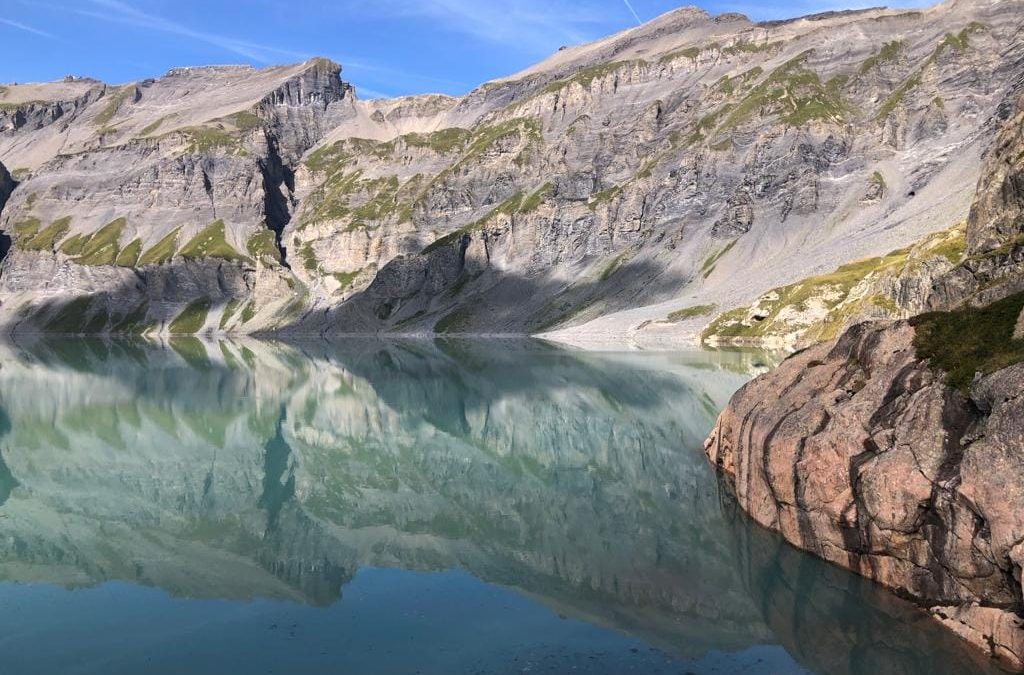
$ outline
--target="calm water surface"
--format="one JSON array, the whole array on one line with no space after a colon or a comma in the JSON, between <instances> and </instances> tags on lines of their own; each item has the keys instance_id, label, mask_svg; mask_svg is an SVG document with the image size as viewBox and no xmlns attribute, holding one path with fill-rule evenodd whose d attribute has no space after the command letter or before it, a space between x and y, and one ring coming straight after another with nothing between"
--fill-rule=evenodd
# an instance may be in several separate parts
<instances>
[{"instance_id":1,"label":"calm water surface","mask_svg":"<svg viewBox=\"0 0 1024 675\"><path fill-rule=\"evenodd\" d=\"M701 455L702 441L730 394L768 362L750 353L600 354L564 351L533 342L403 342L281 343L176 341L167 346L78 340L1 347L0 355L0 673L53 673L346 673L685 673L959 674L986 671L914 609L865 582L795 551L743 519Z\"/></svg>"}]
</instances>

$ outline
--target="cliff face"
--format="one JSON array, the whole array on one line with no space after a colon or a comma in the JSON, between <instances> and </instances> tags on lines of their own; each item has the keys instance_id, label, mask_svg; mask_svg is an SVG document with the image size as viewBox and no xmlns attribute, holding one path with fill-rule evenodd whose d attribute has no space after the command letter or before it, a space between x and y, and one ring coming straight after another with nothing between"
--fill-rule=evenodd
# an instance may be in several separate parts
<instances>
[{"instance_id":1,"label":"cliff face","mask_svg":"<svg viewBox=\"0 0 1024 675\"><path fill-rule=\"evenodd\" d=\"M567 326L598 333L686 337L697 326L672 312L697 305L727 310L772 288L860 257L886 254L965 218L981 159L1024 63L1017 2L960 1L921 12L870 10L756 25L735 13L716 17L688 8L592 44L569 48L514 76L485 84L462 98L429 95L363 103L339 77L339 67L323 60L261 70L236 67L179 69L161 78L117 87L81 80L0 88L0 159L19 182L0 218L0 228L16 241L0 272L0 321L19 330L226 332L538 332Z\"/></svg>"},{"instance_id":2,"label":"cliff face","mask_svg":"<svg viewBox=\"0 0 1024 675\"><path fill-rule=\"evenodd\" d=\"M1022 104L992 145L966 232L967 250L963 261L935 280L926 302L942 310L899 322L871 322L855 325L833 342L816 345L787 359L778 369L746 386L730 402L705 445L708 455L731 479L741 506L759 523L781 533L789 542L868 577L930 608L938 620L1009 667L1024 670L1024 600L1021 595L1021 572L1024 561L1024 361L1020 330L1024 212L1024 108Z\"/></svg>"}]
</instances>

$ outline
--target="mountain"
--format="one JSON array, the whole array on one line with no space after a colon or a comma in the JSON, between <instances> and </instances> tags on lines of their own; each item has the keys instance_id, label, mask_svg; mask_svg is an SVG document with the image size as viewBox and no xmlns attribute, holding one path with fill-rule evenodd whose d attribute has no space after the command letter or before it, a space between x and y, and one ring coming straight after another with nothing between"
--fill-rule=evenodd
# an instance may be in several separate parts
<instances>
[{"instance_id":1,"label":"mountain","mask_svg":"<svg viewBox=\"0 0 1024 675\"><path fill-rule=\"evenodd\" d=\"M1024 96L989 151L966 227L963 259L926 285L925 305L932 310L906 321L869 321L854 325L834 340L802 350L734 395L705 445L709 456L731 480L741 507L759 523L782 534L790 543L870 578L927 607L942 624L1015 672L1024 671L1024 598L1021 593L1024 562L1024 184Z\"/></svg>"},{"instance_id":2,"label":"mountain","mask_svg":"<svg viewBox=\"0 0 1024 675\"><path fill-rule=\"evenodd\" d=\"M1022 87L1024 68L1020 1L954 0L924 11L873 9L762 23L686 7L596 43L566 48L521 73L484 84L461 98L433 95L364 101L340 77L340 66L323 59L259 70L233 66L176 69L157 79L115 86L77 77L54 83L5 85L0 91L0 226L10 242L0 269L0 323L14 332L311 333L523 333L673 340L693 337L717 315L750 303L768 291L861 259L878 260L965 221L984 154ZM856 266L854 285L877 271L878 262Z\"/></svg>"}]
</instances>

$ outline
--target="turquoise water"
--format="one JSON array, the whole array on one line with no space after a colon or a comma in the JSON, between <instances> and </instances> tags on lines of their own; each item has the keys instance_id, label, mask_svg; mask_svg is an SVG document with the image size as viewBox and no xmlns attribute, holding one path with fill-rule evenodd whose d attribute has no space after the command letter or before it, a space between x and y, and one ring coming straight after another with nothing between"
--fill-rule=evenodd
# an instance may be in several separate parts
<instances>
[{"instance_id":1,"label":"turquoise water","mask_svg":"<svg viewBox=\"0 0 1024 675\"><path fill-rule=\"evenodd\" d=\"M762 355L738 352L596 354L561 350L535 341L366 341L282 343L179 340L165 346L77 340L2 346L0 357L0 673L396 673L893 673L941 675L986 671L915 609L860 579L805 556L745 521L701 454L703 439L732 392L769 363Z\"/></svg>"}]
</instances>

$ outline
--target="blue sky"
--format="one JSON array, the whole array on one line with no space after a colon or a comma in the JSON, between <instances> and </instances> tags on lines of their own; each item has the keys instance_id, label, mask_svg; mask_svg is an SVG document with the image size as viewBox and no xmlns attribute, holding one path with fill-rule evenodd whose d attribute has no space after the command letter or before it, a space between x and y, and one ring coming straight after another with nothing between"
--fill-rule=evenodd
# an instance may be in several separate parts
<instances>
[{"instance_id":1,"label":"blue sky","mask_svg":"<svg viewBox=\"0 0 1024 675\"><path fill-rule=\"evenodd\" d=\"M7 57L0 59L0 82L53 80L68 74L85 75L116 83L158 76L174 66L232 63L248 63L257 66L298 61L313 56L327 56L344 65L343 78L355 84L362 97L430 92L462 94L483 81L516 72L565 45L588 41L616 32L680 6L675 0L5 0L0 6L0 42ZM818 11L879 5L860 0L780 0L776 2L752 2L744 0L700 0L699 5L712 13L740 11L755 19L786 18ZM920 0L894 0L889 6L924 6L930 2Z\"/></svg>"}]
</instances>

